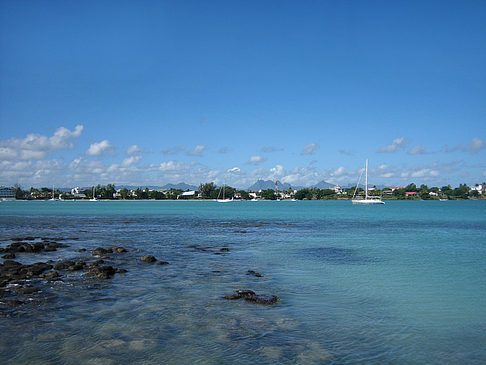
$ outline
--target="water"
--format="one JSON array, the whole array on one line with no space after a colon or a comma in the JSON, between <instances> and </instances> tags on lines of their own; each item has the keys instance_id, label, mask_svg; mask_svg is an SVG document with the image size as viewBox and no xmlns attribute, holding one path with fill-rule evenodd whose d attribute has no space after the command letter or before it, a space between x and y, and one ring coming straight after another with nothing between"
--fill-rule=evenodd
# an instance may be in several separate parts
<instances>
[{"instance_id":1,"label":"water","mask_svg":"<svg viewBox=\"0 0 486 365\"><path fill-rule=\"evenodd\" d=\"M347 202L238 202L223 204L212 202L160 202L4 202L0 203L0 247L6 247L12 237L61 237L70 247L53 252L36 255L19 254L16 260L24 263L72 258L90 259L90 253L78 253L76 249L115 246L127 247L129 253L112 255L114 265L129 270L108 280L92 279L81 272L65 273L62 282L32 281L43 290L32 296L34 300L18 307L4 309L0 318L0 359L2 363L70 363L103 364L117 363L220 364L334 364L359 363L470 364L486 362L486 201L416 202L392 201L383 206L357 206ZM277 295L282 299L275 305L269 306L222 298L238 289L251 289L258 293ZM150 253L170 265L158 266L140 262L140 256ZM263 278L247 275L248 270L260 272Z\"/></svg>"}]
</instances>

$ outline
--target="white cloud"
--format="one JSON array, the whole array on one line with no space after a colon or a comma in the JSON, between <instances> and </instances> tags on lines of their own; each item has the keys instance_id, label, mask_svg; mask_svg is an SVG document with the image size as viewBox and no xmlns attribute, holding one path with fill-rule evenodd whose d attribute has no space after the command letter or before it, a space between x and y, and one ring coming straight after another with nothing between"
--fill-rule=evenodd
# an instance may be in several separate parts
<instances>
[{"instance_id":1,"label":"white cloud","mask_svg":"<svg viewBox=\"0 0 486 365\"><path fill-rule=\"evenodd\" d=\"M232 168L227 171L231 173L236 172L240 172L240 168L236 167Z\"/></svg>"},{"instance_id":2,"label":"white cloud","mask_svg":"<svg viewBox=\"0 0 486 365\"><path fill-rule=\"evenodd\" d=\"M410 173L410 177L415 178L430 178L439 176L439 171L437 170L426 168L425 168Z\"/></svg>"},{"instance_id":3,"label":"white cloud","mask_svg":"<svg viewBox=\"0 0 486 365\"><path fill-rule=\"evenodd\" d=\"M332 174L332 176L342 176L345 172L346 169L343 167L339 167L339 168L335 170Z\"/></svg>"},{"instance_id":4,"label":"white cloud","mask_svg":"<svg viewBox=\"0 0 486 365\"><path fill-rule=\"evenodd\" d=\"M319 144L313 143L309 143L311 144L306 145L303 150L302 149L301 155L307 155L314 154L316 150L320 148Z\"/></svg>"},{"instance_id":5,"label":"white cloud","mask_svg":"<svg viewBox=\"0 0 486 365\"><path fill-rule=\"evenodd\" d=\"M481 139L477 137L476 137L472 139L472 140L464 149L464 150L472 153L476 153L478 152L484 148L484 141Z\"/></svg>"},{"instance_id":6,"label":"white cloud","mask_svg":"<svg viewBox=\"0 0 486 365\"><path fill-rule=\"evenodd\" d=\"M266 161L267 159L265 157L257 155L252 155L247 163L248 164L254 165L258 165Z\"/></svg>"},{"instance_id":7,"label":"white cloud","mask_svg":"<svg viewBox=\"0 0 486 365\"><path fill-rule=\"evenodd\" d=\"M261 152L268 153L277 152L275 151L279 151L283 150L273 146L266 146L261 148Z\"/></svg>"},{"instance_id":8,"label":"white cloud","mask_svg":"<svg viewBox=\"0 0 486 365\"><path fill-rule=\"evenodd\" d=\"M187 170L187 168L183 163L175 161L170 161L166 162L162 162L158 167L159 172L160 171L167 172L171 172L182 171Z\"/></svg>"},{"instance_id":9,"label":"white cloud","mask_svg":"<svg viewBox=\"0 0 486 365\"><path fill-rule=\"evenodd\" d=\"M281 165L276 165L276 166L270 169L271 174L275 177L273 178L279 178L283 176L284 172L284 167Z\"/></svg>"},{"instance_id":10,"label":"white cloud","mask_svg":"<svg viewBox=\"0 0 486 365\"><path fill-rule=\"evenodd\" d=\"M427 153L426 149L422 146L420 145L416 145L408 151L408 154L411 155L420 155L427 154Z\"/></svg>"},{"instance_id":11,"label":"white cloud","mask_svg":"<svg viewBox=\"0 0 486 365\"><path fill-rule=\"evenodd\" d=\"M223 146L225 147L221 147L218 151L218 153L223 154L227 154L225 153L229 152L229 147L227 146Z\"/></svg>"},{"instance_id":12,"label":"white cloud","mask_svg":"<svg viewBox=\"0 0 486 365\"><path fill-rule=\"evenodd\" d=\"M197 145L191 150L187 151L187 154L193 156L202 156L203 152L206 148L206 146L202 145Z\"/></svg>"},{"instance_id":13,"label":"white cloud","mask_svg":"<svg viewBox=\"0 0 486 365\"><path fill-rule=\"evenodd\" d=\"M100 156L107 153L113 153L114 149L114 148L110 143L108 140L102 140L104 141L92 143L89 148L86 152L87 155L94 156Z\"/></svg>"},{"instance_id":14,"label":"white cloud","mask_svg":"<svg viewBox=\"0 0 486 365\"><path fill-rule=\"evenodd\" d=\"M124 159L121 164L122 167L127 167L136 164L141 160L141 156L137 155L138 156L131 156L127 158Z\"/></svg>"},{"instance_id":15,"label":"white cloud","mask_svg":"<svg viewBox=\"0 0 486 365\"><path fill-rule=\"evenodd\" d=\"M127 155L131 155L142 152L141 148L136 145L132 145L126 151L126 153Z\"/></svg>"},{"instance_id":16,"label":"white cloud","mask_svg":"<svg viewBox=\"0 0 486 365\"><path fill-rule=\"evenodd\" d=\"M53 135L49 137L37 134L28 134L25 138L21 139L13 138L8 140L0 141L0 159L11 159L13 158L25 160L36 159L36 160L45 158L48 153L60 150L72 148L73 146L72 140L77 139L81 134L83 129L83 125L77 125L73 131L71 131L64 127L58 128Z\"/></svg>"},{"instance_id":17,"label":"white cloud","mask_svg":"<svg viewBox=\"0 0 486 365\"><path fill-rule=\"evenodd\" d=\"M391 144L381 147L378 151L378 152L383 153L391 153L395 152L400 149L405 147L407 143L406 139L403 137L399 137L401 138L394 139Z\"/></svg>"}]
</instances>

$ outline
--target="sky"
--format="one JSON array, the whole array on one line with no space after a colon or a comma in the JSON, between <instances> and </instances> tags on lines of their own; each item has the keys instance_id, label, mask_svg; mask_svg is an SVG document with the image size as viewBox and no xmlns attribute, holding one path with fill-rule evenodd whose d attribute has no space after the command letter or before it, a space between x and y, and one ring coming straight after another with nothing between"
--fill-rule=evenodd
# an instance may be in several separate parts
<instances>
[{"instance_id":1,"label":"sky","mask_svg":"<svg viewBox=\"0 0 486 365\"><path fill-rule=\"evenodd\" d=\"M483 183L486 179L486 1L298 1L272 0L74 1L0 0L0 185L20 184L24 188L49 186L68 187L107 184L144 186L183 182L196 185L208 182L246 188L259 179L277 180L296 186L310 186L323 180L344 186L355 185L368 158L370 184L400 187L411 183L435 186Z\"/></svg>"}]
</instances>

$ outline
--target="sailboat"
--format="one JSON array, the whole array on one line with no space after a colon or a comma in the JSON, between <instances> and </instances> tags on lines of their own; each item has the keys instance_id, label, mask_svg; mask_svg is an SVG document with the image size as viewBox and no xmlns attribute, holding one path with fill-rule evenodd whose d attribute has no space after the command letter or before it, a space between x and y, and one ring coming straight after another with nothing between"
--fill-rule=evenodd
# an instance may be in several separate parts
<instances>
[{"instance_id":1,"label":"sailboat","mask_svg":"<svg viewBox=\"0 0 486 365\"><path fill-rule=\"evenodd\" d=\"M385 204L381 199L381 197L375 196L369 196L368 193L368 159L366 159L365 170L365 195L364 199L359 197L356 197L356 194L360 180L362 175L360 177L356 186L355 191L353 195L352 202L352 204L361 204L366 205L381 204Z\"/></svg>"},{"instance_id":2,"label":"sailboat","mask_svg":"<svg viewBox=\"0 0 486 365\"><path fill-rule=\"evenodd\" d=\"M219 193L218 196L217 202L224 203L228 202L232 202L233 200L233 198L230 199L226 198L225 197L225 183L222 188L221 188ZM219 198L222 190L222 199Z\"/></svg>"},{"instance_id":3,"label":"sailboat","mask_svg":"<svg viewBox=\"0 0 486 365\"><path fill-rule=\"evenodd\" d=\"M95 195L95 189L93 186L93 195L92 199L89 200L91 201L98 201L98 200Z\"/></svg>"},{"instance_id":4,"label":"sailboat","mask_svg":"<svg viewBox=\"0 0 486 365\"><path fill-rule=\"evenodd\" d=\"M55 201L56 200L55 197L55 192L54 187L53 185L52 194L52 198L48 200L52 201Z\"/></svg>"}]
</instances>

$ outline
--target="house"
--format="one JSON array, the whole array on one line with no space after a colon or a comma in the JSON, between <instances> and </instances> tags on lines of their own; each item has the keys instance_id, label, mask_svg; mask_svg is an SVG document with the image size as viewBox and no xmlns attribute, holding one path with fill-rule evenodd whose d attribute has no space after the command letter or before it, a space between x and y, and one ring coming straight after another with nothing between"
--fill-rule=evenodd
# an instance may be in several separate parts
<instances>
[{"instance_id":1,"label":"house","mask_svg":"<svg viewBox=\"0 0 486 365\"><path fill-rule=\"evenodd\" d=\"M394 187L389 187L389 188L392 192L398 189L405 189L405 187L398 187L392 186Z\"/></svg>"},{"instance_id":2,"label":"house","mask_svg":"<svg viewBox=\"0 0 486 365\"><path fill-rule=\"evenodd\" d=\"M330 189L332 190L336 193L339 194L343 192L342 186L341 188L339 185L337 185L332 188Z\"/></svg>"},{"instance_id":3,"label":"house","mask_svg":"<svg viewBox=\"0 0 486 365\"><path fill-rule=\"evenodd\" d=\"M0 187L0 199L3 200L14 200L15 198L15 194L13 188L7 187Z\"/></svg>"},{"instance_id":4,"label":"house","mask_svg":"<svg viewBox=\"0 0 486 365\"><path fill-rule=\"evenodd\" d=\"M184 192L176 198L179 199L190 199L195 197L196 193L196 191L188 191Z\"/></svg>"},{"instance_id":5,"label":"house","mask_svg":"<svg viewBox=\"0 0 486 365\"><path fill-rule=\"evenodd\" d=\"M405 196L408 197L417 197L418 195L418 193L416 192L405 192Z\"/></svg>"},{"instance_id":6,"label":"house","mask_svg":"<svg viewBox=\"0 0 486 365\"><path fill-rule=\"evenodd\" d=\"M475 186L471 187L471 191L476 191L480 194L482 194L484 189L484 186L481 184L476 184Z\"/></svg>"},{"instance_id":7,"label":"house","mask_svg":"<svg viewBox=\"0 0 486 365\"><path fill-rule=\"evenodd\" d=\"M431 191L430 193L429 191L429 196L438 196L439 194L435 192Z\"/></svg>"}]
</instances>

